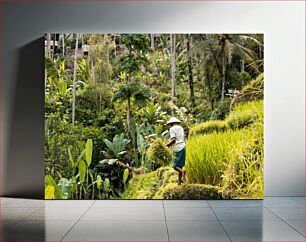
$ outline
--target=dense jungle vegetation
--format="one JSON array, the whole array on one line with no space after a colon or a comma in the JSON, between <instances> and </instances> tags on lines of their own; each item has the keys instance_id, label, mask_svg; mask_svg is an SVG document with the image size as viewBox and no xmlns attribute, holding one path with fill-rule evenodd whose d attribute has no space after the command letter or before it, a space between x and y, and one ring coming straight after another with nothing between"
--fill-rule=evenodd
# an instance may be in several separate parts
<instances>
[{"instance_id":1,"label":"dense jungle vegetation","mask_svg":"<svg viewBox=\"0 0 306 242\"><path fill-rule=\"evenodd\" d=\"M263 35L259 34L46 34L45 39L45 199L228 199L263 198L263 93L264 89L263 60ZM169 132L165 124L172 115L180 119L186 134L187 157L185 169L187 173L188 182L177 186L177 172L170 166L173 159L172 151L164 145L169 140Z\"/></svg>"}]
</instances>

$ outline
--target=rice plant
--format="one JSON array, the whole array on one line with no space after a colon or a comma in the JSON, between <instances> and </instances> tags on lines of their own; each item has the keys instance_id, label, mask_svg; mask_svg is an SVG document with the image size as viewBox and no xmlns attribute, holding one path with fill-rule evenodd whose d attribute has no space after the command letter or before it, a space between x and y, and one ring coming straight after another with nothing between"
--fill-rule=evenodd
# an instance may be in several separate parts
<instances>
[{"instance_id":1,"label":"rice plant","mask_svg":"<svg viewBox=\"0 0 306 242\"><path fill-rule=\"evenodd\" d=\"M162 139L158 138L151 143L147 151L147 153L148 161L152 163L153 164L155 168L157 168L161 166L165 166L170 164L173 159L173 155L171 151L164 143Z\"/></svg>"},{"instance_id":2,"label":"rice plant","mask_svg":"<svg viewBox=\"0 0 306 242\"><path fill-rule=\"evenodd\" d=\"M233 148L241 141L246 141L251 138L252 134L250 130L246 129L242 129L240 130L229 130L225 132L221 133L213 133L205 135L194 136L187 141L187 155L186 168L189 182L196 183L202 183L214 185L220 185L221 181L221 177L229 162L229 154L233 152Z\"/></svg>"},{"instance_id":3,"label":"rice plant","mask_svg":"<svg viewBox=\"0 0 306 242\"><path fill-rule=\"evenodd\" d=\"M212 120L196 125L195 125L192 127L191 127L189 135L192 136L200 134L206 134L214 132L214 131L219 132L224 131L228 128L227 123L227 122L219 120Z\"/></svg>"},{"instance_id":4,"label":"rice plant","mask_svg":"<svg viewBox=\"0 0 306 242\"><path fill-rule=\"evenodd\" d=\"M198 124L194 125L190 130L189 137L203 134L208 134L214 132L222 132L226 131L230 129L240 129L248 127L257 122L263 122L263 100L259 100L261 101L256 101L241 103L235 106L235 107L226 118L225 120L213 120Z\"/></svg>"},{"instance_id":5,"label":"rice plant","mask_svg":"<svg viewBox=\"0 0 306 242\"><path fill-rule=\"evenodd\" d=\"M197 135L190 138L187 142L187 158L186 167L189 181L193 183L201 183L222 186L222 194L223 198L259 198L263 197L263 116L263 100L256 101L238 104L224 121L228 123L228 129L224 132L215 132L208 134ZM203 123L201 127L206 127Z\"/></svg>"},{"instance_id":6,"label":"rice plant","mask_svg":"<svg viewBox=\"0 0 306 242\"><path fill-rule=\"evenodd\" d=\"M263 151L264 147L263 136L263 127L262 123L256 123L251 131L252 138L248 140L243 142L239 142L236 146L234 151L229 154L229 163L222 177L222 194L224 198L232 199L237 198L253 199L256 198L263 198L264 192L263 176L264 174L264 158Z\"/></svg>"},{"instance_id":7,"label":"rice plant","mask_svg":"<svg viewBox=\"0 0 306 242\"><path fill-rule=\"evenodd\" d=\"M256 113L257 119L256 121L262 121L264 113L264 111L263 104L264 106L263 100L256 100L258 101L254 101L242 103L237 104L230 113L226 119L227 121L231 116L235 115L239 115L239 113L242 113L248 110L253 112Z\"/></svg>"}]
</instances>

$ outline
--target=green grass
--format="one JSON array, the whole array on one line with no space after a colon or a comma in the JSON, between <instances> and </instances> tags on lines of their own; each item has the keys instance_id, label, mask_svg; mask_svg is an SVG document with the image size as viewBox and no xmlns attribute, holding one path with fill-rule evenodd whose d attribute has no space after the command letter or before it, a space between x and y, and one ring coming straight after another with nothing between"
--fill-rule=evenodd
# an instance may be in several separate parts
<instances>
[{"instance_id":1,"label":"green grass","mask_svg":"<svg viewBox=\"0 0 306 242\"><path fill-rule=\"evenodd\" d=\"M235 148L235 152L231 153L229 157L229 163L222 177L222 195L224 198L231 199L239 198L248 199L256 199L263 198L264 194L264 185L263 181L264 175L264 153L263 126L260 122L256 124L251 131L252 133L252 138L245 142L240 142Z\"/></svg>"},{"instance_id":2,"label":"green grass","mask_svg":"<svg viewBox=\"0 0 306 242\"><path fill-rule=\"evenodd\" d=\"M161 199L187 200L194 199L203 199L207 200L222 199L222 194L219 187L203 184L186 184L178 185L175 183L169 183L157 192L154 198Z\"/></svg>"},{"instance_id":3,"label":"green grass","mask_svg":"<svg viewBox=\"0 0 306 242\"><path fill-rule=\"evenodd\" d=\"M230 113L226 119L227 120L233 115L239 115L239 113L242 113L246 111L251 111L255 113L257 117L258 118L253 121L262 121L264 113L264 101L262 100L256 100L258 101L254 101L242 103L237 104Z\"/></svg>"},{"instance_id":4,"label":"green grass","mask_svg":"<svg viewBox=\"0 0 306 242\"><path fill-rule=\"evenodd\" d=\"M222 132L228 129L228 125L227 122L220 120L211 120L213 121L209 121L196 125L194 125L190 130L189 135L192 136L199 134L206 134L214 132Z\"/></svg>"},{"instance_id":5,"label":"green grass","mask_svg":"<svg viewBox=\"0 0 306 242\"><path fill-rule=\"evenodd\" d=\"M201 135L195 136L189 139L186 144L187 146L187 155L186 166L187 174L189 182L196 183L216 185L221 185L221 176L226 168L228 161L230 153L234 150L237 144L242 141L246 141L251 138L251 132L247 129L242 129L240 130L229 130L225 132L221 133L213 133L205 135Z\"/></svg>"},{"instance_id":6,"label":"green grass","mask_svg":"<svg viewBox=\"0 0 306 242\"><path fill-rule=\"evenodd\" d=\"M121 198L124 199L152 199L159 189L164 185L169 183L173 183L177 181L176 171L170 167L162 167L154 171L144 174L134 175L132 179L128 182L128 187L123 194Z\"/></svg>"},{"instance_id":7,"label":"green grass","mask_svg":"<svg viewBox=\"0 0 306 242\"><path fill-rule=\"evenodd\" d=\"M215 132L223 132L231 129L233 130L248 127L257 122L263 122L263 100L255 101L237 104L234 108L226 118L225 120L217 120L209 121L202 123L194 125L190 130L189 136L191 137L196 135L207 134Z\"/></svg>"},{"instance_id":8,"label":"green grass","mask_svg":"<svg viewBox=\"0 0 306 242\"><path fill-rule=\"evenodd\" d=\"M263 117L264 113L263 106L263 100L255 101L237 104L224 121L214 121L214 125L225 121L227 127L224 131L217 128L210 133L202 134L203 130L208 127L213 127L212 122L208 122L198 125L199 132L193 132L187 143L187 156L186 167L188 179L190 183L208 184L216 186L222 186L222 194L223 198L263 198Z\"/></svg>"},{"instance_id":9,"label":"green grass","mask_svg":"<svg viewBox=\"0 0 306 242\"><path fill-rule=\"evenodd\" d=\"M172 168L168 166L164 166L166 167L161 167L155 171L143 174L134 175L132 179L130 180L127 188L123 194L122 193L121 199L220 199L222 194L222 190L218 187L202 184L189 184L177 185L178 176L176 171Z\"/></svg>"}]
</instances>

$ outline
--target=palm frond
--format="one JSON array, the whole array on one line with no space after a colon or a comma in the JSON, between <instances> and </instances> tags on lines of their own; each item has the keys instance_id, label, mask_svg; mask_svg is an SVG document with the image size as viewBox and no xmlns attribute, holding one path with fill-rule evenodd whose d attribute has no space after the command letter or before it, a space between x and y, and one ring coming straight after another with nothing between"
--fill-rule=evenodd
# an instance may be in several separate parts
<instances>
[{"instance_id":1,"label":"palm frond","mask_svg":"<svg viewBox=\"0 0 306 242\"><path fill-rule=\"evenodd\" d=\"M256 45L263 46L263 42L262 44L260 41L253 37L244 35L239 35L239 37L240 39L245 41L249 41L256 44Z\"/></svg>"}]
</instances>

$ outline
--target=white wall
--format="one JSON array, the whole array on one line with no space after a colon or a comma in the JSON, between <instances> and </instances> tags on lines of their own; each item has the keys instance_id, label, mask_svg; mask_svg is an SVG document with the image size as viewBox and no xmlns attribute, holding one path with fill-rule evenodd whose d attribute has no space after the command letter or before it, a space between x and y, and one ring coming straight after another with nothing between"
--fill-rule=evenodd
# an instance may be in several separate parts
<instances>
[{"instance_id":1,"label":"white wall","mask_svg":"<svg viewBox=\"0 0 306 242\"><path fill-rule=\"evenodd\" d=\"M43 172L43 151L37 143L33 143L32 149L21 149L13 152L19 152L19 156L10 158L10 130L12 123L12 105L16 100L13 94L16 83L15 73L17 57L15 55L20 47L42 36L47 32L84 32L91 33L96 32L105 33L124 32L139 33L143 32L170 33L264 33L265 37L265 196L303 196L305 189L305 63L305 7L303 1L296 2L292 1L248 2L211 1L177 2L123 2L106 3L108 2L74 3L4 3L3 13L4 17L4 37L3 48L5 60L3 78L4 89L4 116L0 117L4 120L4 174L9 165L14 163L14 167L5 178L3 194L15 194L32 186L37 194L42 193L43 183L43 175L33 179L33 167ZM31 182L23 181L18 188L14 184L21 181L12 180L14 174L32 178ZM27 162L29 169L21 164L20 157L31 157ZM35 128L30 120L27 124L29 128ZM33 87L33 93L42 91ZM33 116L32 119L40 120L40 116ZM43 137L43 128L39 134ZM31 156L26 155L31 152Z\"/></svg>"}]
</instances>

